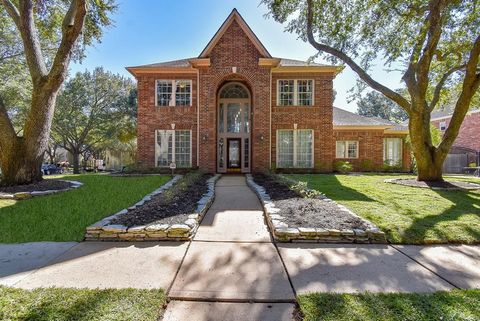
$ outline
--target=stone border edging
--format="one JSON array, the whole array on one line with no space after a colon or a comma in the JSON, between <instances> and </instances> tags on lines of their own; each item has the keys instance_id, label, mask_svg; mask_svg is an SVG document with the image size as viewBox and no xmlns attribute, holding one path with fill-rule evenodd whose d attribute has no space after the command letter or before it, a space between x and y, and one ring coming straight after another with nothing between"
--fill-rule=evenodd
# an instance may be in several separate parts
<instances>
[{"instance_id":1,"label":"stone border edging","mask_svg":"<svg viewBox=\"0 0 480 321\"><path fill-rule=\"evenodd\" d=\"M365 230L359 229L355 229L351 230L347 229L342 230L305 227L294 228L289 226L283 221L283 217L279 214L280 209L276 208L274 203L266 191L265 188L255 183L251 174L247 174L247 185L253 189L260 199L266 215L267 224L272 232L275 241L283 242L328 243L369 243L386 244L385 233L378 228L373 228ZM354 216L366 221L344 206L339 204L328 198L322 196L322 201L331 202L337 205L341 211L345 211Z\"/></svg>"},{"instance_id":2,"label":"stone border edging","mask_svg":"<svg viewBox=\"0 0 480 321\"><path fill-rule=\"evenodd\" d=\"M0 199L17 200L23 200L38 196L41 196L50 195L71 190L76 189L82 186L84 184L80 182L72 180L57 180L67 182L71 184L71 186L67 188L56 190L33 191L29 192L6 193L0 193Z\"/></svg>"},{"instance_id":3,"label":"stone border edging","mask_svg":"<svg viewBox=\"0 0 480 321\"><path fill-rule=\"evenodd\" d=\"M426 186L412 185L399 183L399 181L405 180L409 180L410 179L400 178L392 178L390 179L386 179L385 178L384 183L395 184L401 186L419 188L435 190L452 191L473 190L478 190L480 189L480 185L475 183L467 182L461 182L472 186L462 187L457 186L451 187L432 187Z\"/></svg>"},{"instance_id":4,"label":"stone border edging","mask_svg":"<svg viewBox=\"0 0 480 321\"><path fill-rule=\"evenodd\" d=\"M215 197L215 184L221 175L217 174L207 180L208 190L197 203L197 208L194 214L190 214L187 220L182 224L156 224L154 223L145 225L128 227L120 224L113 225L109 224L112 220L121 215L126 214L130 210L143 205L154 197L162 193L173 186L177 181L183 177L182 175L177 175L171 180L146 196L140 201L135 204L97 222L87 227L85 237L85 241L186 241L191 240L199 226L201 220L213 202Z\"/></svg>"}]
</instances>

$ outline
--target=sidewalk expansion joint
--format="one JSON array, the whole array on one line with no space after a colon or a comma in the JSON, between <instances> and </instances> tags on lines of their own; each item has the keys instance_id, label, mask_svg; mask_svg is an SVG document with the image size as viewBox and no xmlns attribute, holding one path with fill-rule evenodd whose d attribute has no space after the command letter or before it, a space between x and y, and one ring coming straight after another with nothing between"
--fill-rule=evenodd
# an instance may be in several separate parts
<instances>
[{"instance_id":1,"label":"sidewalk expansion joint","mask_svg":"<svg viewBox=\"0 0 480 321\"><path fill-rule=\"evenodd\" d=\"M453 283L444 277L439 274L435 271L422 263L416 260L416 259L402 251L393 244L389 244L387 245L393 248L400 253L404 255L416 263L432 273L444 281L452 286L457 289L461 289L462 288L458 286Z\"/></svg>"}]
</instances>

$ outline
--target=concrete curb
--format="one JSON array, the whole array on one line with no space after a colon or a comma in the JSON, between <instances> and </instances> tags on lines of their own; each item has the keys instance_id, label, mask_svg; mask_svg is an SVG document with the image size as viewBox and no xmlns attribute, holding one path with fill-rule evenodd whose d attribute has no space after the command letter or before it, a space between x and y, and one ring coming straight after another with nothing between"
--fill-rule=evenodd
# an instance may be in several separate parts
<instances>
[{"instance_id":1,"label":"concrete curb","mask_svg":"<svg viewBox=\"0 0 480 321\"><path fill-rule=\"evenodd\" d=\"M312 227L290 227L285 223L283 218L280 214L280 209L275 207L275 203L272 201L265 188L255 183L251 174L247 174L247 185L253 189L258 196L263 206L266 217L267 224L272 232L275 241L280 242L322 243L371 243L386 244L385 233L376 227L365 230L359 229L350 230L346 229L342 230L318 228ZM340 211L344 211L367 222L372 225L372 223L365 220L354 213L344 206L339 204L328 198L322 196L321 200L327 202L332 202L338 206Z\"/></svg>"}]
</instances>

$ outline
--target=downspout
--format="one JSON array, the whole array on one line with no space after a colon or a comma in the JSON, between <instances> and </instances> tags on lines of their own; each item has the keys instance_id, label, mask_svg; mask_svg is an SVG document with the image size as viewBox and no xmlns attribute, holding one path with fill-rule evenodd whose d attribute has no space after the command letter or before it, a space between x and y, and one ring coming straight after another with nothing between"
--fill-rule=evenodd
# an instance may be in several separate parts
<instances>
[{"instance_id":1,"label":"downspout","mask_svg":"<svg viewBox=\"0 0 480 321\"><path fill-rule=\"evenodd\" d=\"M200 101L199 103L200 95L199 75L199 69L196 69L197 75L197 100L197 142L196 153L196 157L197 169L199 166L199 151L200 143L199 145L200 139L199 135L200 133L200 127L199 129L200 123L199 125L200 117L199 113L200 105Z\"/></svg>"},{"instance_id":2,"label":"downspout","mask_svg":"<svg viewBox=\"0 0 480 321\"><path fill-rule=\"evenodd\" d=\"M270 125L269 123L270 128L269 137L269 169L272 169L272 69L271 67L269 73L270 78L269 83L269 112L270 112L269 117Z\"/></svg>"}]
</instances>

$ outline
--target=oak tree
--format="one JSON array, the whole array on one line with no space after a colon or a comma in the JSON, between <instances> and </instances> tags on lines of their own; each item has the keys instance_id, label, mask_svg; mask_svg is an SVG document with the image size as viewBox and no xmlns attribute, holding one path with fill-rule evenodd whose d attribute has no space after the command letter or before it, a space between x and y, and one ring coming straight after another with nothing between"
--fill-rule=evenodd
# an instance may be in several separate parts
<instances>
[{"instance_id":1,"label":"oak tree","mask_svg":"<svg viewBox=\"0 0 480 321\"><path fill-rule=\"evenodd\" d=\"M412 150L417 162L418 180L435 181L442 180L442 165L459 131L461 125L478 90L480 83L479 57L480 53L480 11L476 0L394 0L390 1L376 0L263 0L275 20L287 24L286 30L297 34L333 62L342 61L354 71L362 82L396 103L405 110L409 117L409 128ZM433 144L430 128L431 113L446 97L453 101L453 114L451 120L439 145ZM407 89L406 94L398 93L375 79L370 72L370 68L376 61L382 61L388 68L401 69L403 81Z\"/></svg>"},{"instance_id":2,"label":"oak tree","mask_svg":"<svg viewBox=\"0 0 480 321\"><path fill-rule=\"evenodd\" d=\"M41 165L48 142L57 94L66 77L70 59L83 57L85 47L102 37L102 28L111 24L108 14L117 8L112 0L0 0L0 26L5 28L1 31L8 36L5 42L0 42L0 51L13 65L21 68L23 62L29 78L25 86L31 86L28 96L28 107L23 109L24 116L21 120L20 130L16 130L11 107L7 106L8 102L0 96L0 166L2 173L2 184L9 185L30 183L42 179Z\"/></svg>"}]
</instances>

